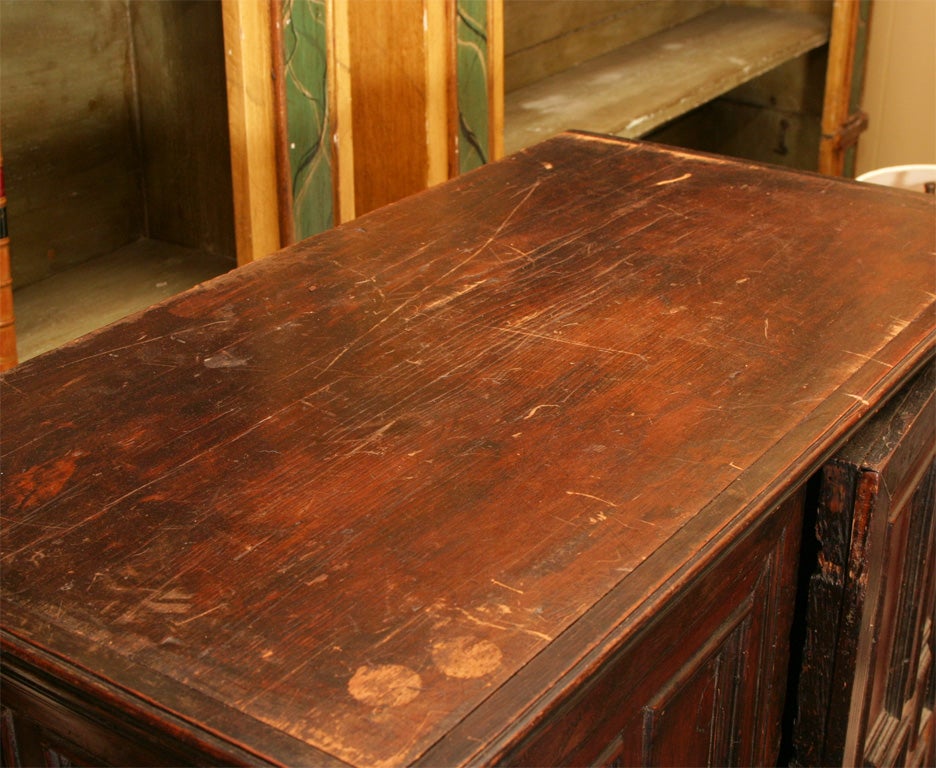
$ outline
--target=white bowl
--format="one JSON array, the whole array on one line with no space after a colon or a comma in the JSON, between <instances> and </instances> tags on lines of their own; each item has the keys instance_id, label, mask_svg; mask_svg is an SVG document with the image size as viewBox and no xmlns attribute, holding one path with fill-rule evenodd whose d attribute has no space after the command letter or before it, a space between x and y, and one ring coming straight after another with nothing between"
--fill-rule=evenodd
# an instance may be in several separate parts
<instances>
[{"instance_id":1,"label":"white bowl","mask_svg":"<svg viewBox=\"0 0 936 768\"><path fill-rule=\"evenodd\" d=\"M924 185L928 182L936 182L936 165L930 164L908 164L881 168L867 172L858 176L856 180L886 186L925 192Z\"/></svg>"}]
</instances>

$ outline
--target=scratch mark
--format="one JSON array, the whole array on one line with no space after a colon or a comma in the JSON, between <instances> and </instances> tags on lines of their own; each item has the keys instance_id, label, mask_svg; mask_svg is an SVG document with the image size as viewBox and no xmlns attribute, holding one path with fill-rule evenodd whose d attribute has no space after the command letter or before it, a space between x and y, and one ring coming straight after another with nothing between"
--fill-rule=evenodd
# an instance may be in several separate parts
<instances>
[{"instance_id":1,"label":"scratch mark","mask_svg":"<svg viewBox=\"0 0 936 768\"><path fill-rule=\"evenodd\" d=\"M626 126L624 131L630 131L649 119L651 115L645 115L632 119Z\"/></svg>"},{"instance_id":2,"label":"scratch mark","mask_svg":"<svg viewBox=\"0 0 936 768\"><path fill-rule=\"evenodd\" d=\"M333 367L347 352L358 345L367 337L374 333L385 323L415 302L430 289L470 263L481 253L488 248L506 227L520 209L533 194L541 182L537 181L528 187L520 200L501 222L492 234L465 258L413 296L402 302L382 317L373 325L361 333L357 338L347 345L322 369L317 373L315 378L320 377ZM292 371L286 378L294 376L315 364L309 363Z\"/></svg>"},{"instance_id":3,"label":"scratch mark","mask_svg":"<svg viewBox=\"0 0 936 768\"><path fill-rule=\"evenodd\" d=\"M524 633L544 640L548 642L554 639L547 634L532 630L514 623L500 624L479 619L464 609L458 609L464 616L468 620L475 624L505 631L511 629L517 629Z\"/></svg>"},{"instance_id":4,"label":"scratch mark","mask_svg":"<svg viewBox=\"0 0 936 768\"><path fill-rule=\"evenodd\" d=\"M485 279L466 286L449 295L436 300L424 306L419 311L426 312L437 308L443 306L473 290L480 285L487 281Z\"/></svg>"},{"instance_id":5,"label":"scratch mark","mask_svg":"<svg viewBox=\"0 0 936 768\"><path fill-rule=\"evenodd\" d=\"M611 265L595 274L595 278L600 278L614 270L623 263L629 266L633 266L628 258L622 258Z\"/></svg>"},{"instance_id":6,"label":"scratch mark","mask_svg":"<svg viewBox=\"0 0 936 768\"><path fill-rule=\"evenodd\" d=\"M661 181L653 185L656 186L661 186L679 182L689 178L693 175L687 172L680 177Z\"/></svg>"},{"instance_id":7,"label":"scratch mark","mask_svg":"<svg viewBox=\"0 0 936 768\"><path fill-rule=\"evenodd\" d=\"M524 416L524 420L532 418L536 413L538 411L543 408L557 408L561 407L557 404L541 404L534 407Z\"/></svg>"},{"instance_id":8,"label":"scratch mark","mask_svg":"<svg viewBox=\"0 0 936 768\"><path fill-rule=\"evenodd\" d=\"M393 420L388 423L374 432L369 437L365 438L352 450L347 455L348 457L352 456L361 451L366 447L378 439L397 422Z\"/></svg>"},{"instance_id":9,"label":"scratch mark","mask_svg":"<svg viewBox=\"0 0 936 768\"><path fill-rule=\"evenodd\" d=\"M860 358L869 361L878 363L888 368L893 368L893 365L884 361L879 360L873 357L843 349L843 352Z\"/></svg>"},{"instance_id":10,"label":"scratch mark","mask_svg":"<svg viewBox=\"0 0 936 768\"><path fill-rule=\"evenodd\" d=\"M90 355L86 357L64 363L61 367L74 365L103 356L159 341L167 338L176 341L184 341L175 337L184 332L196 332L208 327L219 324L230 324L230 320L225 319L206 323L181 331L175 331L172 333L141 340L133 343L113 348Z\"/></svg>"},{"instance_id":11,"label":"scratch mark","mask_svg":"<svg viewBox=\"0 0 936 768\"><path fill-rule=\"evenodd\" d=\"M256 549L273 537L276 534L271 533L259 542L255 544L247 546L242 553L233 558L233 561L238 561L242 558Z\"/></svg>"},{"instance_id":12,"label":"scratch mark","mask_svg":"<svg viewBox=\"0 0 936 768\"><path fill-rule=\"evenodd\" d=\"M173 624L178 625L184 625L203 617L220 609L225 606L224 604L220 604L216 606L200 613L185 620L172 622Z\"/></svg>"},{"instance_id":13,"label":"scratch mark","mask_svg":"<svg viewBox=\"0 0 936 768\"><path fill-rule=\"evenodd\" d=\"M600 347L595 345L558 338L546 335L523 331L512 328L495 328L495 330L563 344L591 349L612 354L621 354L636 357L648 363L646 356L633 352L611 348Z\"/></svg>"},{"instance_id":14,"label":"scratch mark","mask_svg":"<svg viewBox=\"0 0 936 768\"><path fill-rule=\"evenodd\" d=\"M770 319L766 318L764 320L764 336L765 340L768 340L768 336L769 320Z\"/></svg>"},{"instance_id":15,"label":"scratch mark","mask_svg":"<svg viewBox=\"0 0 936 768\"><path fill-rule=\"evenodd\" d=\"M856 400L865 406L869 406L870 402L864 398L856 394L843 393L845 396Z\"/></svg>"},{"instance_id":16,"label":"scratch mark","mask_svg":"<svg viewBox=\"0 0 936 768\"><path fill-rule=\"evenodd\" d=\"M496 585L502 587L518 594L525 594L523 590L518 589L503 583L497 580L492 578L491 582Z\"/></svg>"},{"instance_id":17,"label":"scratch mark","mask_svg":"<svg viewBox=\"0 0 936 768\"><path fill-rule=\"evenodd\" d=\"M618 505L610 501L590 494L579 492L571 491L567 490L566 493L568 495L579 496L595 500L607 505L613 508L618 508Z\"/></svg>"}]
</instances>

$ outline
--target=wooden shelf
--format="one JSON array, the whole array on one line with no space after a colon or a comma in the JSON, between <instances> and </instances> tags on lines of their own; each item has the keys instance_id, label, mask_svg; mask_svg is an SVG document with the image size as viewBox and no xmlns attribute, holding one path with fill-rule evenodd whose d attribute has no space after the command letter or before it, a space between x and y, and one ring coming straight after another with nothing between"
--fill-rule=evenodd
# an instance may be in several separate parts
<instances>
[{"instance_id":1,"label":"wooden shelf","mask_svg":"<svg viewBox=\"0 0 936 768\"><path fill-rule=\"evenodd\" d=\"M568 129L580 129L632 138L642 136L664 123L828 41L829 33L826 21L810 14L726 5L681 24L531 84L505 94L505 151L511 153Z\"/></svg>"}]
</instances>

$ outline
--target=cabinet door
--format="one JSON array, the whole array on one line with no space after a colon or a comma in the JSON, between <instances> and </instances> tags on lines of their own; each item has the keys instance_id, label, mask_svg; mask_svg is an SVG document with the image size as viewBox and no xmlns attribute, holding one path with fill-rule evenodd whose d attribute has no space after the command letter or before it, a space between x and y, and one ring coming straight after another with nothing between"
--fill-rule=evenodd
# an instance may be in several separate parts
<instances>
[{"instance_id":1,"label":"cabinet door","mask_svg":"<svg viewBox=\"0 0 936 768\"><path fill-rule=\"evenodd\" d=\"M803 496L798 494L779 507L735 545L722 554L688 589L675 596L657 620L617 651L601 671L588 681L531 737L507 758L509 765L694 766L775 765L778 753L787 671L788 642L794 599Z\"/></svg>"},{"instance_id":2,"label":"cabinet door","mask_svg":"<svg viewBox=\"0 0 936 768\"><path fill-rule=\"evenodd\" d=\"M936 493L934 371L932 364L870 421L839 455L824 467L817 517L818 565L810 584L806 645L799 687L799 709L794 740L800 765L934 765L934 596L936 592Z\"/></svg>"},{"instance_id":3,"label":"cabinet door","mask_svg":"<svg viewBox=\"0 0 936 768\"><path fill-rule=\"evenodd\" d=\"M157 706L148 711L145 717L127 707L123 701L99 692L95 693L53 676L20 659L5 645L0 686L0 766L11 768L22 766L45 766L52 768L71 766L155 766L260 764L261 760L255 754L245 752L196 725L177 719Z\"/></svg>"}]
</instances>

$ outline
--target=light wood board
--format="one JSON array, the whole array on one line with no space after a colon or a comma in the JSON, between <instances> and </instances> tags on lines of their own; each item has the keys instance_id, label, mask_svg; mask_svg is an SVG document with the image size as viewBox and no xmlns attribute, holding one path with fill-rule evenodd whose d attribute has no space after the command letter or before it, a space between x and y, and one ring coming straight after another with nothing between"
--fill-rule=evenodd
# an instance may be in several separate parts
<instances>
[{"instance_id":1,"label":"light wood board","mask_svg":"<svg viewBox=\"0 0 936 768\"><path fill-rule=\"evenodd\" d=\"M642 136L662 124L795 57L828 41L828 25L823 19L807 14L741 7L722 7L672 28L506 94L505 99L505 151L511 153L568 129L580 129L632 138Z\"/></svg>"}]
</instances>

